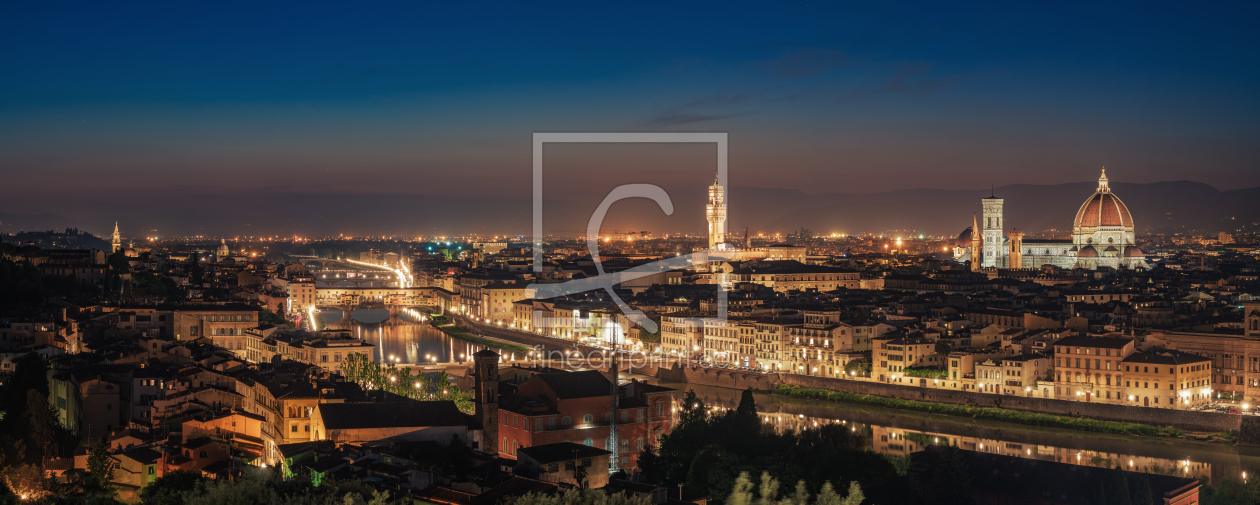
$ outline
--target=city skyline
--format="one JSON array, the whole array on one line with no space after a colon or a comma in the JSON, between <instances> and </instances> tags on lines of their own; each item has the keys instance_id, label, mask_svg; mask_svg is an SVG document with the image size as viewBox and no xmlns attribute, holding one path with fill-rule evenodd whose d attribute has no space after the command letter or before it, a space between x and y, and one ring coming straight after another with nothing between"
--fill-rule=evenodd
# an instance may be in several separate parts
<instances>
[{"instance_id":1,"label":"city skyline","mask_svg":"<svg viewBox=\"0 0 1260 505\"><path fill-rule=\"evenodd\" d=\"M1016 184L1062 184L1091 181L1099 166L1110 166L1127 183L1192 180L1226 191L1259 187L1255 86L1255 34L1241 28L1247 5L1190 10L1170 4L1139 10L1061 6L1046 10L923 8L908 15L864 7L800 5L774 10L680 8L663 17L650 9L590 13L601 25L567 9L424 9L387 6L374 10L308 4L262 8L243 18L228 6L193 11L186 7L52 11L40 6L11 7L4 40L23 49L0 56L15 77L0 85L0 169L11 191L0 213L63 214L75 225L93 226L161 211L166 222L144 226L192 232L213 214L193 207L231 207L266 200L318 208L348 201L342 211L364 221L374 218L369 202L449 208L472 199L500 201L499 213L517 212L502 202L528 198L529 135L541 131L721 131L730 133L732 187L824 194L875 194L924 188L961 191ZM709 155L689 149L643 153L652 164L629 167L598 149L564 148L573 172L589 167L648 181L658 173L677 174ZM560 189L580 191L621 182L589 176ZM453 216L429 211L428 221L405 233L430 231ZM491 217L479 217L443 234L486 228ZM238 226L259 225L244 216L231 216ZM134 193L151 195L139 202L117 197Z\"/></svg>"}]
</instances>

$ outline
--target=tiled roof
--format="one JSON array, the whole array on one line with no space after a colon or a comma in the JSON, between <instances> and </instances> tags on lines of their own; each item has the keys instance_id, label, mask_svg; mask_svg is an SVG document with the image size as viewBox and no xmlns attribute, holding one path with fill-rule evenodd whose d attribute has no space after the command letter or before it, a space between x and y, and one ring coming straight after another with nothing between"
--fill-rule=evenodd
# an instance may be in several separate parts
<instances>
[{"instance_id":1,"label":"tiled roof","mask_svg":"<svg viewBox=\"0 0 1260 505\"><path fill-rule=\"evenodd\" d=\"M1197 364L1209 362L1212 359L1197 355L1175 351L1158 351L1156 352L1140 352L1132 354L1123 360L1124 363L1142 363L1176 365Z\"/></svg>"},{"instance_id":2,"label":"tiled roof","mask_svg":"<svg viewBox=\"0 0 1260 505\"><path fill-rule=\"evenodd\" d=\"M545 464L606 455L611 455L610 451L571 442L562 442L517 449L518 452L541 464Z\"/></svg>"},{"instance_id":3,"label":"tiled roof","mask_svg":"<svg viewBox=\"0 0 1260 505\"><path fill-rule=\"evenodd\" d=\"M1122 348L1129 343L1134 341L1132 338L1122 337L1100 337L1073 336L1066 337L1055 342L1054 345L1059 346L1087 347L1098 348L1113 348L1117 349Z\"/></svg>"},{"instance_id":4,"label":"tiled roof","mask_svg":"<svg viewBox=\"0 0 1260 505\"><path fill-rule=\"evenodd\" d=\"M361 429L394 427L467 426L467 420L451 401L407 401L405 402L373 403L326 403L318 405L317 409L327 429Z\"/></svg>"},{"instance_id":5,"label":"tiled roof","mask_svg":"<svg viewBox=\"0 0 1260 505\"><path fill-rule=\"evenodd\" d=\"M536 376L547 384L550 389L556 394L559 399L568 399L598 397L611 395L611 384L601 371L568 372L549 374L540 374Z\"/></svg>"}]
</instances>

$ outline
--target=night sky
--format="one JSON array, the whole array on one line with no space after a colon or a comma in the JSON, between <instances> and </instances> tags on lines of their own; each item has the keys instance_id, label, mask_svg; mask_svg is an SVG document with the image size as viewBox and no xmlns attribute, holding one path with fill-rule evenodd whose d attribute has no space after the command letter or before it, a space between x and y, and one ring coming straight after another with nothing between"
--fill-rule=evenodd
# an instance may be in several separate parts
<instances>
[{"instance_id":1,"label":"night sky","mask_svg":"<svg viewBox=\"0 0 1260 505\"><path fill-rule=\"evenodd\" d=\"M809 193L871 193L913 188L975 189L1012 184L1054 184L1094 180L1104 164L1113 180L1137 183L1190 179L1226 190L1260 186L1260 30L1254 29L1260 3L999 3L961 8L949 2L881 7L828 3L775 2L772 7L672 2L546 6L536 3L165 2L152 4L7 2L0 9L0 213L54 213L97 228L116 219L169 231L243 232L240 228L208 228L204 220L249 221L256 232L294 232L295 212L387 221L370 207L373 200L435 202L429 213L383 229L422 233L498 230L498 222L454 220L459 207L494 200L526 202L530 195L530 137L536 131L729 131L732 186L799 189ZM711 181L712 155L698 148L647 147L633 152L557 147L548 194L603 193L614 184L642 181L685 189ZM528 224L528 205L502 207L498 218ZM249 208L275 213L275 219L250 214ZM344 224L316 231L355 232Z\"/></svg>"}]
</instances>

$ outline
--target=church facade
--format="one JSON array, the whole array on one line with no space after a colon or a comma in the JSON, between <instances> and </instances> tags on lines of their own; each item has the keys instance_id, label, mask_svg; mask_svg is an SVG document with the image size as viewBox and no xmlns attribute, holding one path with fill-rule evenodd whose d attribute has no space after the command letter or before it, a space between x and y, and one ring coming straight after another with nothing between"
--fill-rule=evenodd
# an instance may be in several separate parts
<instances>
[{"instance_id":1,"label":"church facade","mask_svg":"<svg viewBox=\"0 0 1260 505\"><path fill-rule=\"evenodd\" d=\"M1039 268L1047 264L1063 268L1149 268L1144 254L1136 245L1134 223L1129 209L1110 189L1104 168L1097 190L1081 205L1076 214L1071 239L1045 239L1025 240L1020 232L1002 233L1003 200L992 196L983 200L983 219L978 222L973 218L973 226L962 231L957 240L954 254L956 261L971 261L974 269L987 268Z\"/></svg>"}]
</instances>

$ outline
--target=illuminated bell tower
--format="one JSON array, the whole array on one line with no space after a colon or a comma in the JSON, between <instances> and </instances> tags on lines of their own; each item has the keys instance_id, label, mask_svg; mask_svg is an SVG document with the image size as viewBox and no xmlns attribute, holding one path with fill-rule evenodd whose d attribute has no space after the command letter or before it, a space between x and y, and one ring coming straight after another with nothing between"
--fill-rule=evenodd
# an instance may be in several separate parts
<instances>
[{"instance_id":1,"label":"illuminated bell tower","mask_svg":"<svg viewBox=\"0 0 1260 505\"><path fill-rule=\"evenodd\" d=\"M971 228L971 242L969 250L970 268L973 271L978 271L981 267L981 237L975 215L973 213L973 224Z\"/></svg>"},{"instance_id":2,"label":"illuminated bell tower","mask_svg":"<svg viewBox=\"0 0 1260 505\"><path fill-rule=\"evenodd\" d=\"M499 417L498 396L499 374L498 367L500 355L494 351L487 348L474 354L475 392L475 416L481 421L483 428L481 451L492 456L497 455L499 446L498 436Z\"/></svg>"},{"instance_id":3,"label":"illuminated bell tower","mask_svg":"<svg viewBox=\"0 0 1260 505\"><path fill-rule=\"evenodd\" d=\"M1004 200L991 196L982 200L983 214L983 250L982 254L983 260L982 265L986 268L1006 268L1008 264L1008 251L1003 242L1004 236L1002 225Z\"/></svg>"},{"instance_id":4,"label":"illuminated bell tower","mask_svg":"<svg viewBox=\"0 0 1260 505\"><path fill-rule=\"evenodd\" d=\"M112 246L111 253L118 252L121 248L121 241L120 234L117 221L112 236Z\"/></svg>"},{"instance_id":5,"label":"illuminated bell tower","mask_svg":"<svg viewBox=\"0 0 1260 505\"><path fill-rule=\"evenodd\" d=\"M726 220L726 204L724 194L724 188L720 185L716 175L714 185L709 187L709 196L708 203L706 207L706 218L708 222L709 249L714 249L725 242Z\"/></svg>"}]
</instances>

